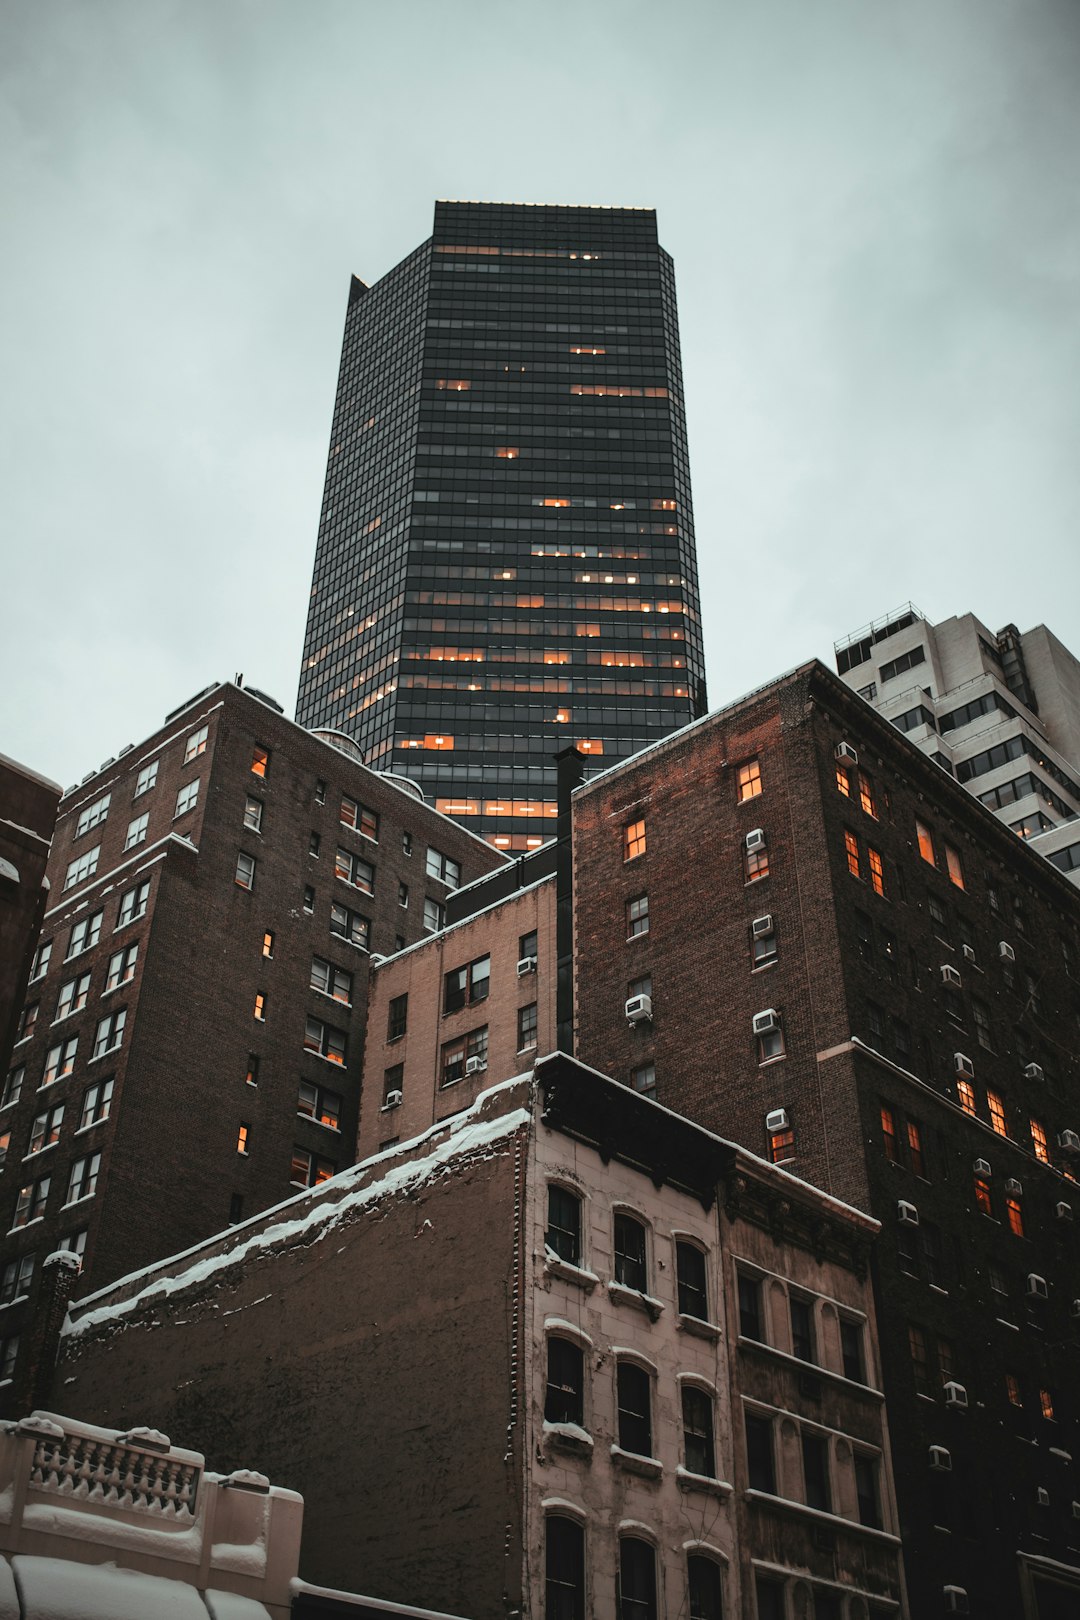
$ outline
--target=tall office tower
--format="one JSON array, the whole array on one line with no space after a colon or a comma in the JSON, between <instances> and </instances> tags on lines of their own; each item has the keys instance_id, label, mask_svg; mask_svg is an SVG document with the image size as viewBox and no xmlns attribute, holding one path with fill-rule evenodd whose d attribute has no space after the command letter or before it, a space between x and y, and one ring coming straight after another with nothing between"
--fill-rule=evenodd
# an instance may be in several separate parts
<instances>
[{"instance_id":1,"label":"tall office tower","mask_svg":"<svg viewBox=\"0 0 1080 1620\"><path fill-rule=\"evenodd\" d=\"M1022 633L1012 624L995 634L971 613L932 625L911 603L836 642L836 667L844 680L1043 855L1080 886L1080 662L1043 624Z\"/></svg>"},{"instance_id":2,"label":"tall office tower","mask_svg":"<svg viewBox=\"0 0 1080 1620\"><path fill-rule=\"evenodd\" d=\"M405 770L435 804L504 850L532 849L555 832L554 754L569 743L608 766L705 712L705 684L673 268L658 242L654 210L438 202L432 237L370 288L356 278L351 285L296 716L304 726L331 726L355 738L371 767Z\"/></svg>"}]
</instances>

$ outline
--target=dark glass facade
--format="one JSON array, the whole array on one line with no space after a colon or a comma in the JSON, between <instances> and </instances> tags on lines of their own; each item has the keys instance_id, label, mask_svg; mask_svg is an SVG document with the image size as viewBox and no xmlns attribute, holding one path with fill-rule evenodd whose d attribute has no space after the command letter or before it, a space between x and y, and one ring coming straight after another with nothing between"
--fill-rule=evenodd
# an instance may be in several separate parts
<instances>
[{"instance_id":1,"label":"dark glass facade","mask_svg":"<svg viewBox=\"0 0 1080 1620\"><path fill-rule=\"evenodd\" d=\"M352 281L298 698L300 724L335 728L357 739L370 766L408 773L435 805L504 849L526 849L555 834L555 753L573 743L602 769L706 712L705 682L673 269L650 210L438 203L433 237L372 287Z\"/></svg>"}]
</instances>

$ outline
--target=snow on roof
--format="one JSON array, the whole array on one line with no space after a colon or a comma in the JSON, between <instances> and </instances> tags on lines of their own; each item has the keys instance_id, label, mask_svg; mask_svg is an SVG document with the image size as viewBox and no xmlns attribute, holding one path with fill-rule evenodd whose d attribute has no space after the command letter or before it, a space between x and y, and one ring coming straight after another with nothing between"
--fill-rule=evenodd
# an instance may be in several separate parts
<instances>
[{"instance_id":1,"label":"snow on roof","mask_svg":"<svg viewBox=\"0 0 1080 1620\"><path fill-rule=\"evenodd\" d=\"M0 1614L20 1620L149 1620L207 1620L208 1609L195 1587L185 1582L124 1569L109 1564L95 1565L57 1558L16 1555L9 1565L0 1559L0 1602L7 1596L5 1590L13 1570L18 1592L13 1608L0 1610ZM208 1610L217 1620L270 1620L269 1611L260 1603L244 1600L244 1610Z\"/></svg>"}]
</instances>

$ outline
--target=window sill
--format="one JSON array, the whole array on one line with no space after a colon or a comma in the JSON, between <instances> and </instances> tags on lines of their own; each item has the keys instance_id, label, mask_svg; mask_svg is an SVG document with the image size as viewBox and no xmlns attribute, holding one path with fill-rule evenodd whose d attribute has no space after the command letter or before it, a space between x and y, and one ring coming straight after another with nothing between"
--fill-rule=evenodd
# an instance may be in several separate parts
<instances>
[{"instance_id":1,"label":"window sill","mask_svg":"<svg viewBox=\"0 0 1080 1620\"><path fill-rule=\"evenodd\" d=\"M698 1475L679 1464L676 1470L676 1477L679 1488L685 1491L696 1491L724 1498L731 1496L734 1488L731 1484L714 1477Z\"/></svg>"},{"instance_id":2,"label":"window sill","mask_svg":"<svg viewBox=\"0 0 1080 1620\"><path fill-rule=\"evenodd\" d=\"M370 954L370 947L359 942L349 939L342 935L331 932L331 937L342 944L362 952L365 954Z\"/></svg>"},{"instance_id":3,"label":"window sill","mask_svg":"<svg viewBox=\"0 0 1080 1620\"><path fill-rule=\"evenodd\" d=\"M640 931L636 934L626 936L626 943L633 943L648 936L649 930L645 929Z\"/></svg>"},{"instance_id":4,"label":"window sill","mask_svg":"<svg viewBox=\"0 0 1080 1620\"><path fill-rule=\"evenodd\" d=\"M113 930L114 934L142 919L145 914L145 910L131 917L118 922Z\"/></svg>"},{"instance_id":5,"label":"window sill","mask_svg":"<svg viewBox=\"0 0 1080 1620\"><path fill-rule=\"evenodd\" d=\"M109 1116L106 1114L101 1117L77 1128L72 1134L76 1136L83 1134L95 1128L99 1125L105 1123Z\"/></svg>"},{"instance_id":6,"label":"window sill","mask_svg":"<svg viewBox=\"0 0 1080 1620\"><path fill-rule=\"evenodd\" d=\"M756 964L751 969L752 975L763 972L778 965L778 957L775 956L767 961Z\"/></svg>"},{"instance_id":7,"label":"window sill","mask_svg":"<svg viewBox=\"0 0 1080 1620\"><path fill-rule=\"evenodd\" d=\"M545 1442L554 1449L562 1450L590 1460L593 1450L593 1441L588 1432L578 1425L570 1423L552 1423L545 1419L543 1423L543 1431Z\"/></svg>"},{"instance_id":8,"label":"window sill","mask_svg":"<svg viewBox=\"0 0 1080 1620\"><path fill-rule=\"evenodd\" d=\"M719 1327L703 1319L681 1312L677 1316L677 1329L699 1338L714 1342L720 1340L721 1334Z\"/></svg>"},{"instance_id":9,"label":"window sill","mask_svg":"<svg viewBox=\"0 0 1080 1620\"><path fill-rule=\"evenodd\" d=\"M613 1303L630 1305L646 1313L653 1322L657 1321L665 1308L664 1304L641 1291L619 1283L614 1280L609 1280L607 1287L609 1295Z\"/></svg>"},{"instance_id":10,"label":"window sill","mask_svg":"<svg viewBox=\"0 0 1080 1620\"><path fill-rule=\"evenodd\" d=\"M132 984L134 975L128 978L120 981L115 985L106 987L100 994L100 999L110 996Z\"/></svg>"},{"instance_id":11,"label":"window sill","mask_svg":"<svg viewBox=\"0 0 1080 1620\"><path fill-rule=\"evenodd\" d=\"M17 1224L10 1229L7 1235L14 1235L44 1221L44 1215L40 1215L22 1223L21 1225Z\"/></svg>"},{"instance_id":12,"label":"window sill","mask_svg":"<svg viewBox=\"0 0 1080 1620\"><path fill-rule=\"evenodd\" d=\"M69 1011L59 1015L52 1020L49 1027L53 1028L60 1024L65 1022L75 1016L85 1008L86 1002L84 1001L79 1007L72 1007Z\"/></svg>"},{"instance_id":13,"label":"window sill","mask_svg":"<svg viewBox=\"0 0 1080 1620\"><path fill-rule=\"evenodd\" d=\"M663 1463L658 1459L626 1451L616 1444L612 1444L610 1451L612 1461L624 1470L646 1478L659 1479L663 1474Z\"/></svg>"},{"instance_id":14,"label":"window sill","mask_svg":"<svg viewBox=\"0 0 1080 1620\"><path fill-rule=\"evenodd\" d=\"M575 1284L590 1293L600 1280L596 1274L589 1270L566 1261L550 1250L545 1250L544 1271L546 1276L558 1278Z\"/></svg>"},{"instance_id":15,"label":"window sill","mask_svg":"<svg viewBox=\"0 0 1080 1620\"><path fill-rule=\"evenodd\" d=\"M847 1518L771 1492L752 1487L746 1493L748 1499L753 1502L791 1511L796 1515L835 1529L876 1539L895 1546L900 1546L900 1537L882 1529L862 1524L859 1520Z\"/></svg>"},{"instance_id":16,"label":"window sill","mask_svg":"<svg viewBox=\"0 0 1080 1620\"><path fill-rule=\"evenodd\" d=\"M380 1113L388 1113L393 1111L402 1106L402 1101L397 1102L383 1102L380 1106Z\"/></svg>"},{"instance_id":17,"label":"window sill","mask_svg":"<svg viewBox=\"0 0 1080 1620\"><path fill-rule=\"evenodd\" d=\"M518 1055L528 1052L537 1050L538 1046L538 1041L532 1041L526 1045L517 1048Z\"/></svg>"},{"instance_id":18,"label":"window sill","mask_svg":"<svg viewBox=\"0 0 1080 1620\"><path fill-rule=\"evenodd\" d=\"M30 1151L24 1156L22 1161L24 1164L32 1159L36 1161L43 1155L57 1146L59 1142L54 1142L46 1144L39 1149Z\"/></svg>"},{"instance_id":19,"label":"window sill","mask_svg":"<svg viewBox=\"0 0 1080 1620\"><path fill-rule=\"evenodd\" d=\"M26 1044L33 1040L33 1030L29 1033L21 1037L14 1044L12 1051L17 1050L19 1046Z\"/></svg>"},{"instance_id":20,"label":"window sill","mask_svg":"<svg viewBox=\"0 0 1080 1620\"><path fill-rule=\"evenodd\" d=\"M91 1191L83 1194L75 1199L69 1200L61 1206L61 1212L73 1208L95 1196L96 1188Z\"/></svg>"},{"instance_id":21,"label":"window sill","mask_svg":"<svg viewBox=\"0 0 1080 1620\"><path fill-rule=\"evenodd\" d=\"M0 1310L9 1308L13 1306L25 1303L29 1297L29 1293L22 1293L15 1296L10 1300L0 1303Z\"/></svg>"},{"instance_id":22,"label":"window sill","mask_svg":"<svg viewBox=\"0 0 1080 1620\"><path fill-rule=\"evenodd\" d=\"M353 1005L352 1001L335 996L332 993L320 990L317 986L311 985L310 990L340 1007L352 1010Z\"/></svg>"},{"instance_id":23,"label":"window sill","mask_svg":"<svg viewBox=\"0 0 1080 1620\"><path fill-rule=\"evenodd\" d=\"M87 1067L105 1060L120 1050L122 1043L119 1043L91 1057L87 1063Z\"/></svg>"},{"instance_id":24,"label":"window sill","mask_svg":"<svg viewBox=\"0 0 1080 1620\"><path fill-rule=\"evenodd\" d=\"M315 1117L300 1110L297 1110L297 1117L306 1120L311 1124L317 1127L334 1134L340 1135L340 1127L336 1125L331 1125Z\"/></svg>"},{"instance_id":25,"label":"window sill","mask_svg":"<svg viewBox=\"0 0 1080 1620\"><path fill-rule=\"evenodd\" d=\"M306 1055L316 1058L331 1065L336 1069L343 1071L348 1067L343 1060L318 1052L308 1048L304 1048Z\"/></svg>"}]
</instances>

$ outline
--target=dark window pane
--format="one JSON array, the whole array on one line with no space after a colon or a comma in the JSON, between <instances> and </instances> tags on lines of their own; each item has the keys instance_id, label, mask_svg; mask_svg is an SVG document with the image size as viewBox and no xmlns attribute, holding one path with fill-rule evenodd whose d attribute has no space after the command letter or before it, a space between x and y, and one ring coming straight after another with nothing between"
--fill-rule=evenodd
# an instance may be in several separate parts
<instances>
[{"instance_id":1,"label":"dark window pane","mask_svg":"<svg viewBox=\"0 0 1080 1620\"><path fill-rule=\"evenodd\" d=\"M647 1284L646 1259L646 1239L644 1226L633 1217L616 1213L614 1222L615 1281L628 1287L644 1292Z\"/></svg>"},{"instance_id":2,"label":"dark window pane","mask_svg":"<svg viewBox=\"0 0 1080 1620\"><path fill-rule=\"evenodd\" d=\"M740 1325L739 1330L743 1336L763 1342L761 1311L761 1286L759 1280L740 1273L738 1277L738 1294Z\"/></svg>"},{"instance_id":3,"label":"dark window pane","mask_svg":"<svg viewBox=\"0 0 1080 1620\"><path fill-rule=\"evenodd\" d=\"M802 1437L802 1450L806 1501L808 1506L827 1512L831 1511L827 1443L823 1437L804 1433Z\"/></svg>"},{"instance_id":4,"label":"dark window pane","mask_svg":"<svg viewBox=\"0 0 1080 1620\"><path fill-rule=\"evenodd\" d=\"M553 1336L548 1339L548 1362L545 1407L545 1418L547 1422L583 1425L583 1355L580 1347L565 1339Z\"/></svg>"},{"instance_id":5,"label":"dark window pane","mask_svg":"<svg viewBox=\"0 0 1080 1620\"><path fill-rule=\"evenodd\" d=\"M682 1392L685 1466L690 1472L711 1478L715 1477L715 1457L713 1433L713 1402L707 1393L693 1386L684 1385Z\"/></svg>"},{"instance_id":6,"label":"dark window pane","mask_svg":"<svg viewBox=\"0 0 1080 1620\"><path fill-rule=\"evenodd\" d=\"M751 1488L775 1494L775 1475L772 1436L772 1424L768 1419L748 1413L745 1419L748 1471L748 1475Z\"/></svg>"},{"instance_id":7,"label":"dark window pane","mask_svg":"<svg viewBox=\"0 0 1080 1620\"><path fill-rule=\"evenodd\" d=\"M545 1620L585 1620L585 1563L584 1530L578 1523L564 1516L550 1516L546 1522L546 1577Z\"/></svg>"},{"instance_id":8,"label":"dark window pane","mask_svg":"<svg viewBox=\"0 0 1080 1620\"><path fill-rule=\"evenodd\" d=\"M558 1185L550 1185L548 1193L548 1225L545 1237L546 1245L561 1258L571 1264L579 1265L581 1255L581 1202L572 1192Z\"/></svg>"},{"instance_id":9,"label":"dark window pane","mask_svg":"<svg viewBox=\"0 0 1080 1620\"><path fill-rule=\"evenodd\" d=\"M680 1313L708 1321L708 1311L706 1277L706 1262L704 1253L693 1244L678 1242L677 1248L678 1297Z\"/></svg>"},{"instance_id":10,"label":"dark window pane","mask_svg":"<svg viewBox=\"0 0 1080 1620\"><path fill-rule=\"evenodd\" d=\"M655 1554L651 1544L634 1538L624 1537L620 1544L619 1620L656 1620L657 1612Z\"/></svg>"},{"instance_id":11,"label":"dark window pane","mask_svg":"<svg viewBox=\"0 0 1080 1620\"><path fill-rule=\"evenodd\" d=\"M633 1363L622 1361L618 1367L617 1379L618 1397L618 1422L619 1444L622 1449L643 1456L652 1456L651 1421L651 1380L649 1374Z\"/></svg>"},{"instance_id":12,"label":"dark window pane","mask_svg":"<svg viewBox=\"0 0 1080 1620\"><path fill-rule=\"evenodd\" d=\"M723 1611L721 1571L718 1564L712 1559L698 1555L690 1555L688 1563L689 1620L722 1620Z\"/></svg>"}]
</instances>

